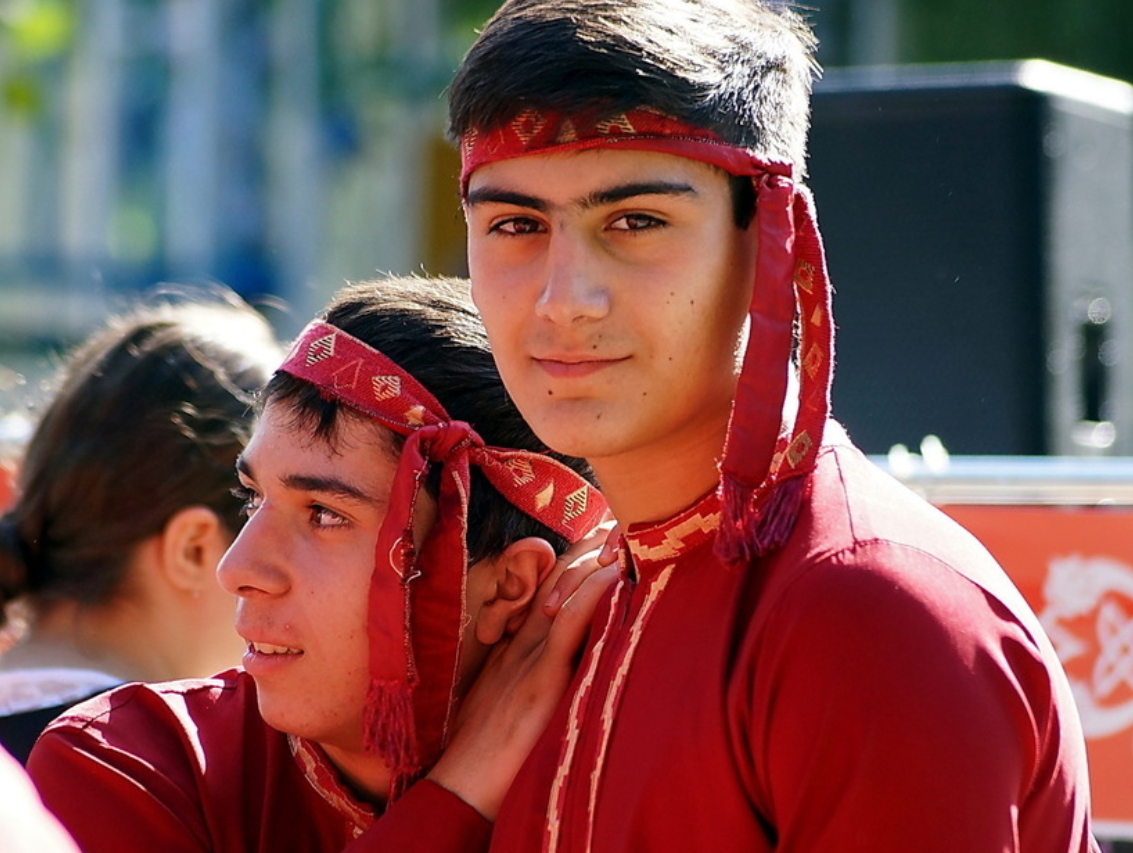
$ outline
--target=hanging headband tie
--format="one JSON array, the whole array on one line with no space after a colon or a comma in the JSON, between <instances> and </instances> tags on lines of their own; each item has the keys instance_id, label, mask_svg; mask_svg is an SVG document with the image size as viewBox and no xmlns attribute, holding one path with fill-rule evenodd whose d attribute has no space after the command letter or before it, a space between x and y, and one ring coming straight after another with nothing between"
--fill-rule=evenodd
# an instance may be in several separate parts
<instances>
[{"instance_id":1,"label":"hanging headband tie","mask_svg":"<svg viewBox=\"0 0 1133 853\"><path fill-rule=\"evenodd\" d=\"M829 411L833 361L831 290L812 197L805 187L795 182L791 165L763 160L749 150L728 144L711 131L693 126L649 108L639 108L610 116L565 115L527 109L500 127L488 131L472 130L462 137L461 189L465 198L472 173L483 165L520 156L608 148L666 153L714 165L732 175L751 177L756 194L757 267L749 312L750 330L728 428L721 468L722 528L715 547L723 560L746 562L775 550L786 540L798 515L808 474L814 469ZM783 420L796 318L799 331L799 399L793 425L784 428Z\"/></svg>"},{"instance_id":2,"label":"hanging headband tie","mask_svg":"<svg viewBox=\"0 0 1133 853\"><path fill-rule=\"evenodd\" d=\"M390 799L396 798L420 771L435 761L447 741L453 716L466 617L467 535L471 465L479 468L502 496L519 509L573 543L599 523L607 507L600 494L575 472L544 454L486 446L469 423L452 420L438 401L411 375L381 353L334 326L317 321L305 327L279 370L305 381L406 438L394 476L387 512L379 533L369 594L370 684L366 710L366 746L384 759L392 775ZM431 467L441 467L436 519L418 553L414 543L414 520L422 486Z\"/></svg>"}]
</instances>

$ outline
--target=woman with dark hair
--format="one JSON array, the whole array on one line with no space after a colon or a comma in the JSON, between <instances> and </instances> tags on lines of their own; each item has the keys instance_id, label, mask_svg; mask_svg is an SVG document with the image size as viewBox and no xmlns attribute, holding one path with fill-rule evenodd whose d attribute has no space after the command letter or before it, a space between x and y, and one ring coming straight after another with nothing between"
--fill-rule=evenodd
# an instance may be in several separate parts
<instances>
[{"instance_id":1,"label":"woman with dark hair","mask_svg":"<svg viewBox=\"0 0 1133 853\"><path fill-rule=\"evenodd\" d=\"M32 433L20 466L16 500L0 519L0 627L7 623L21 639L0 657L0 742L23 762L42 726L70 705L119 683L206 675L237 663L243 645L233 629L234 599L215 582L216 564L241 526L240 503L231 496L232 467L248 436L252 398L282 357L281 349L264 317L226 289L172 291L107 322L72 353L61 367L58 389Z\"/></svg>"}]
</instances>

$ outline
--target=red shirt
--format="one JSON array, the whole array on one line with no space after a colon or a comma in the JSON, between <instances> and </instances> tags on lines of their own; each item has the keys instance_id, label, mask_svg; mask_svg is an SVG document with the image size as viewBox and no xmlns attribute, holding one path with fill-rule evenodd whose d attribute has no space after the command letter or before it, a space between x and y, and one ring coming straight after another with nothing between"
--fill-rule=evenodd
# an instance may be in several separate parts
<instances>
[{"instance_id":1,"label":"red shirt","mask_svg":"<svg viewBox=\"0 0 1133 853\"><path fill-rule=\"evenodd\" d=\"M291 850L313 853L358 849L439 853L486 847L490 826L484 818L452 794L429 782L420 782L380 817L348 792L318 747L270 728L258 713L254 681L241 670L231 670L210 679L152 685L128 684L74 707L48 727L31 753L27 768L48 807L59 817L85 853L140 851L168 853L265 853ZM353 842L368 827L365 842Z\"/></svg>"},{"instance_id":2,"label":"red shirt","mask_svg":"<svg viewBox=\"0 0 1133 853\"><path fill-rule=\"evenodd\" d=\"M973 537L845 446L823 450L802 515L784 548L745 570L729 568L714 558L713 543L720 512L714 495L663 524L628 531L633 566L613 592L607 613L599 615L569 702L562 707L508 794L493 835L492 850L501 853L675 851L934 853L1075 853L1097 849L1089 833L1089 797L1083 736L1064 673L1037 620L1004 573Z\"/></svg>"}]
</instances>

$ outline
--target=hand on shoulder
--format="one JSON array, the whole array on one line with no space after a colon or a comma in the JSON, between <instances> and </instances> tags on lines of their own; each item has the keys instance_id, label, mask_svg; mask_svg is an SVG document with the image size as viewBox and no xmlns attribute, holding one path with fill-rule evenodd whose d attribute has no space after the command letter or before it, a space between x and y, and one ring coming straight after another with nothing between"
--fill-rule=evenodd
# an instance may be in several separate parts
<instances>
[{"instance_id":1,"label":"hand on shoulder","mask_svg":"<svg viewBox=\"0 0 1133 853\"><path fill-rule=\"evenodd\" d=\"M617 532L610 519L558 558L554 569L541 584L533 606L525 620L494 647L483 670L463 704L454 738L428 777L462 798L492 821L514 777L547 724L572 679L578 652L585 640L593 614L617 571L608 542L616 541Z\"/></svg>"}]
</instances>

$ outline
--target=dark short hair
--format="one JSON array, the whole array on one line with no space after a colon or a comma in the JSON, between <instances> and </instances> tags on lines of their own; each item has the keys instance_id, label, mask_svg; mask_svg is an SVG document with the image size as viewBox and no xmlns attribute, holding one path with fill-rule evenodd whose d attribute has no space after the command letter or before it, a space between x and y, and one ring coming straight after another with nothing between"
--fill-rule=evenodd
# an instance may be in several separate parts
<instances>
[{"instance_id":1,"label":"dark short hair","mask_svg":"<svg viewBox=\"0 0 1133 853\"><path fill-rule=\"evenodd\" d=\"M713 131L730 143L750 148L763 157L793 163L801 175L805 167L811 84L819 68L812 57L817 43L804 19L783 4L764 0L507 0L490 20L465 56L449 90L449 131L456 138L473 129L488 130L504 125L523 109L612 114L644 105Z\"/></svg>"},{"instance_id":2,"label":"dark short hair","mask_svg":"<svg viewBox=\"0 0 1133 853\"><path fill-rule=\"evenodd\" d=\"M394 277L346 285L335 297L324 313L323 320L374 347L411 374L438 400L452 418L468 422L488 445L546 453L589 479L591 470L583 460L550 452L527 425L505 389L492 356L484 328L469 295L468 282L456 278ZM531 535L545 538L559 553L570 544L562 537L510 504L474 466L469 501L468 549L470 564L501 553L513 542ZM297 421L334 446L338 419L353 409L325 395L311 383L277 371L264 390L262 405L281 402L290 406ZM427 485L435 496L439 472L434 470ZM395 453L404 440L396 435L393 446Z\"/></svg>"},{"instance_id":3,"label":"dark short hair","mask_svg":"<svg viewBox=\"0 0 1133 853\"><path fill-rule=\"evenodd\" d=\"M234 462L248 439L254 396L283 356L266 318L226 288L170 288L124 314L113 317L67 357L57 378L58 388L34 428L19 467L18 500L0 519L0 604L29 594L37 601L72 599L86 605L103 603L121 592L131 551L145 539L160 532L170 517L182 508L199 504L213 509L234 535L243 522L239 503L231 494Z\"/></svg>"}]
</instances>

